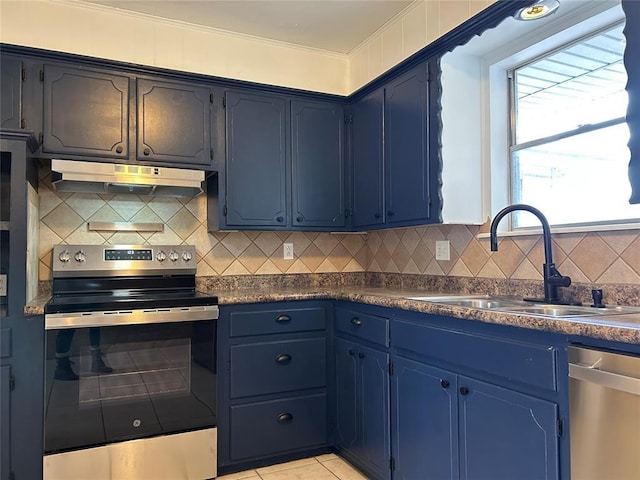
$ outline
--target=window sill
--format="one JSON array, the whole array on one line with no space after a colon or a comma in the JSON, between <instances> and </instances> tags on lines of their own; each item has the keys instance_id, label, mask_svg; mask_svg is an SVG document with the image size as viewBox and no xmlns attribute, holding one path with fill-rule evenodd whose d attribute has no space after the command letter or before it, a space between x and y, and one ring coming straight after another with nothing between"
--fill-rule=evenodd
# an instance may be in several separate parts
<instances>
[{"instance_id":1,"label":"window sill","mask_svg":"<svg viewBox=\"0 0 640 480\"><path fill-rule=\"evenodd\" d=\"M551 234L557 234L588 233L597 232L609 232L633 230L640 230L640 223L630 223L626 224L619 224L597 225L584 226L562 227L551 227ZM523 230L498 231L499 237L512 237L523 236L542 235L542 227ZM481 239L490 237L490 233L486 232L487 233L479 233L476 237Z\"/></svg>"}]
</instances>

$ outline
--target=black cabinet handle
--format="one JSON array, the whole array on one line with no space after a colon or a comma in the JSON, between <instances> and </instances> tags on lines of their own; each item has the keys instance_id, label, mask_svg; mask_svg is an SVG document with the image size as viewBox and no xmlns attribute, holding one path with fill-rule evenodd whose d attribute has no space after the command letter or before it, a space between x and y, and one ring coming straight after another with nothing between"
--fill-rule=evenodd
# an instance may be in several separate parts
<instances>
[{"instance_id":1,"label":"black cabinet handle","mask_svg":"<svg viewBox=\"0 0 640 480\"><path fill-rule=\"evenodd\" d=\"M280 423L288 423L292 421L293 420L293 416L292 414L287 412L282 412L284 413L280 413L277 417L277 421Z\"/></svg>"},{"instance_id":2,"label":"black cabinet handle","mask_svg":"<svg viewBox=\"0 0 640 480\"><path fill-rule=\"evenodd\" d=\"M460 388L460 394L463 395L467 395L469 393L469 389L468 388L463 386L463 387Z\"/></svg>"},{"instance_id":3,"label":"black cabinet handle","mask_svg":"<svg viewBox=\"0 0 640 480\"><path fill-rule=\"evenodd\" d=\"M276 219L277 222L282 223L284 220L285 219L281 216L278 216Z\"/></svg>"},{"instance_id":4,"label":"black cabinet handle","mask_svg":"<svg viewBox=\"0 0 640 480\"><path fill-rule=\"evenodd\" d=\"M146 156L150 155L150 150L149 148L145 148L143 151L143 154Z\"/></svg>"},{"instance_id":5,"label":"black cabinet handle","mask_svg":"<svg viewBox=\"0 0 640 480\"><path fill-rule=\"evenodd\" d=\"M276 317L275 321L279 323L283 323L291 321L291 317L287 315L283 314Z\"/></svg>"},{"instance_id":6,"label":"black cabinet handle","mask_svg":"<svg viewBox=\"0 0 640 480\"><path fill-rule=\"evenodd\" d=\"M296 220L298 223L302 223L303 221L304 220L302 216L298 216L297 218L296 216Z\"/></svg>"},{"instance_id":7,"label":"black cabinet handle","mask_svg":"<svg viewBox=\"0 0 640 480\"><path fill-rule=\"evenodd\" d=\"M287 354L279 354L275 357L275 361L280 364L285 364L290 362L292 358L291 355Z\"/></svg>"},{"instance_id":8,"label":"black cabinet handle","mask_svg":"<svg viewBox=\"0 0 640 480\"><path fill-rule=\"evenodd\" d=\"M361 326L363 322L360 318L356 317L354 317L351 319L351 323L357 326Z\"/></svg>"},{"instance_id":9,"label":"black cabinet handle","mask_svg":"<svg viewBox=\"0 0 640 480\"><path fill-rule=\"evenodd\" d=\"M387 215L391 217L392 216L394 216L394 211L390 210L388 212L387 210Z\"/></svg>"},{"instance_id":10,"label":"black cabinet handle","mask_svg":"<svg viewBox=\"0 0 640 480\"><path fill-rule=\"evenodd\" d=\"M447 380L441 380L440 385L441 383L442 388L448 388L450 386L450 382Z\"/></svg>"},{"instance_id":11,"label":"black cabinet handle","mask_svg":"<svg viewBox=\"0 0 640 480\"><path fill-rule=\"evenodd\" d=\"M356 350L352 349L349 350L349 355L354 356L356 354Z\"/></svg>"},{"instance_id":12,"label":"black cabinet handle","mask_svg":"<svg viewBox=\"0 0 640 480\"><path fill-rule=\"evenodd\" d=\"M119 145L119 146L116 147L116 153L120 154L121 153L123 152L123 147Z\"/></svg>"},{"instance_id":13,"label":"black cabinet handle","mask_svg":"<svg viewBox=\"0 0 640 480\"><path fill-rule=\"evenodd\" d=\"M363 352L359 352L358 355L359 358L361 359L365 358L365 354Z\"/></svg>"},{"instance_id":14,"label":"black cabinet handle","mask_svg":"<svg viewBox=\"0 0 640 480\"><path fill-rule=\"evenodd\" d=\"M379 213L375 213L374 216L375 219L379 219L381 218L381 214Z\"/></svg>"}]
</instances>

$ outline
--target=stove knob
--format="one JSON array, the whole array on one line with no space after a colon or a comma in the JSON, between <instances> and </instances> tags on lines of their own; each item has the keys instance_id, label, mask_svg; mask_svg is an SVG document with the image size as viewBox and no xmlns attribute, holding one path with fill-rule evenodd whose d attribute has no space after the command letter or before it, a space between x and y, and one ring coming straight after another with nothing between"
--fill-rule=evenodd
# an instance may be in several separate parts
<instances>
[{"instance_id":1,"label":"stove knob","mask_svg":"<svg viewBox=\"0 0 640 480\"><path fill-rule=\"evenodd\" d=\"M159 262L163 262L166 258L166 254L164 251L160 250L157 254L156 257Z\"/></svg>"},{"instance_id":2,"label":"stove knob","mask_svg":"<svg viewBox=\"0 0 640 480\"><path fill-rule=\"evenodd\" d=\"M192 259L192 253L189 251L185 251L182 253L182 257L183 261L188 262Z\"/></svg>"},{"instance_id":3,"label":"stove knob","mask_svg":"<svg viewBox=\"0 0 640 480\"><path fill-rule=\"evenodd\" d=\"M61 262L65 263L69 262L71 257L69 251L67 250L62 250L64 251L60 252L59 257L58 257Z\"/></svg>"},{"instance_id":4,"label":"stove knob","mask_svg":"<svg viewBox=\"0 0 640 480\"><path fill-rule=\"evenodd\" d=\"M169 254L169 259L172 261L170 262L175 262L179 259L179 255L176 251L172 250Z\"/></svg>"},{"instance_id":5,"label":"stove knob","mask_svg":"<svg viewBox=\"0 0 640 480\"><path fill-rule=\"evenodd\" d=\"M86 261L86 255L82 250L78 250L80 251L76 252L74 257L77 262L82 263Z\"/></svg>"}]
</instances>

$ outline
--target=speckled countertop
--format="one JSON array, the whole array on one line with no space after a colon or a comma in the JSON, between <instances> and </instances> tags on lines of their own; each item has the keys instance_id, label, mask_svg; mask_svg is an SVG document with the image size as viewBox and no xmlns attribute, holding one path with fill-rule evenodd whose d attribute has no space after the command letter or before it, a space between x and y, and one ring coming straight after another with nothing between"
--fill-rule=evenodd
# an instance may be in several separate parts
<instances>
[{"instance_id":1,"label":"speckled countertop","mask_svg":"<svg viewBox=\"0 0 640 480\"><path fill-rule=\"evenodd\" d=\"M553 332L568 335L577 335L627 343L640 344L640 313L636 314L598 315L596 310L591 317L556 318L479 309L407 299L412 296L447 295L447 293L428 291L423 289L356 286L305 286L301 287L281 286L262 286L240 287L232 290L214 292L218 297L220 305L228 305L250 303L307 300L343 300L430 314L434 314L488 323ZM49 297L43 294L31 302L25 309L25 314L35 315L44 313L44 305Z\"/></svg>"}]
</instances>

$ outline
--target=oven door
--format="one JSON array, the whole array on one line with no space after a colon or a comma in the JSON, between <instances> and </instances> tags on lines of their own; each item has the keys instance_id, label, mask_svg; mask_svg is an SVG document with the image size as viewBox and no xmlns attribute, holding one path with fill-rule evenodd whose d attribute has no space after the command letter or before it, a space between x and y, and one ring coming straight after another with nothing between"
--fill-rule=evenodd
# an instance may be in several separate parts
<instances>
[{"instance_id":1,"label":"oven door","mask_svg":"<svg viewBox=\"0 0 640 480\"><path fill-rule=\"evenodd\" d=\"M60 329L60 322L49 322L46 333L45 398L45 455L111 444L124 441L213 428L216 424L216 319L135 324L101 325L89 319L90 314L84 314L80 327L68 326Z\"/></svg>"}]
</instances>

